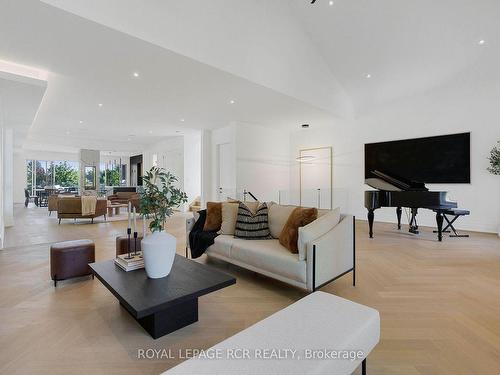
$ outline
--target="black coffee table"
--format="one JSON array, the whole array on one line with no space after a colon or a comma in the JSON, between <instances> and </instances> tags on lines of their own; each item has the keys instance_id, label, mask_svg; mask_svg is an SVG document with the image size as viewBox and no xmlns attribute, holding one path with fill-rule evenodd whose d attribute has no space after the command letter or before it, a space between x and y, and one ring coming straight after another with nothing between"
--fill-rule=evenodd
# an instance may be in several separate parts
<instances>
[{"instance_id":1,"label":"black coffee table","mask_svg":"<svg viewBox=\"0 0 500 375\"><path fill-rule=\"evenodd\" d=\"M155 339L198 321L198 297L226 287L236 283L236 279L209 266L201 264L178 255L176 255L171 273L167 277L159 279L149 279L143 269L127 272L120 269L112 260L90 264L94 274L115 296L123 307L132 315L151 336Z\"/></svg>"}]
</instances>

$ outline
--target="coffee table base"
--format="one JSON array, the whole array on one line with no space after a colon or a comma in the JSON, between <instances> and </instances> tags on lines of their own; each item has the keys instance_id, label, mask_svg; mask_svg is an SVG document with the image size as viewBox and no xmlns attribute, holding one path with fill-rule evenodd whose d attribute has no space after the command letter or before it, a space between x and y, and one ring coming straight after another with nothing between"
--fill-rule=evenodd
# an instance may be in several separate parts
<instances>
[{"instance_id":1,"label":"coffee table base","mask_svg":"<svg viewBox=\"0 0 500 375\"><path fill-rule=\"evenodd\" d=\"M137 322L155 339L175 331L198 321L198 297L184 302L179 303L173 306L142 318L136 319Z\"/></svg>"}]
</instances>

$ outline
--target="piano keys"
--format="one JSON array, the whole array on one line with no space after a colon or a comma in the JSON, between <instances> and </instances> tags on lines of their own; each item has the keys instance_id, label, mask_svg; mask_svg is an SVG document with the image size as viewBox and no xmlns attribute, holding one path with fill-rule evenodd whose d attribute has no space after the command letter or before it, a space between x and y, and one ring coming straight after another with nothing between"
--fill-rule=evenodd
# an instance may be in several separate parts
<instances>
[{"instance_id":1,"label":"piano keys","mask_svg":"<svg viewBox=\"0 0 500 375\"><path fill-rule=\"evenodd\" d=\"M429 191L423 183L407 180L400 177L389 175L376 170L371 173L377 177L365 179L365 183L378 190L365 191L365 206L368 211L369 233L370 238L373 238L373 232L374 212L377 208L384 207L395 207L398 223L398 229L401 229L401 221L402 207L410 208L411 212L411 217L409 225L409 233L419 234L418 226L416 218L419 208L428 209L432 210L436 212L436 219L438 240L442 242L443 212L451 208L456 208L458 203L446 200L447 192L439 191Z\"/></svg>"}]
</instances>

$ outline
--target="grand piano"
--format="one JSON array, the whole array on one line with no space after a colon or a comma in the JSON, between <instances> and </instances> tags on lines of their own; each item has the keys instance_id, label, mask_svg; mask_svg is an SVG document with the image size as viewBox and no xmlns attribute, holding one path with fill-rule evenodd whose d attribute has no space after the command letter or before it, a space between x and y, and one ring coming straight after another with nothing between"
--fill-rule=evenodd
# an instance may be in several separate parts
<instances>
[{"instance_id":1,"label":"grand piano","mask_svg":"<svg viewBox=\"0 0 500 375\"><path fill-rule=\"evenodd\" d=\"M419 234L419 230L416 217L419 208L429 209L436 212L436 217L438 240L442 242L443 218L443 212L456 207L458 203L446 200L447 192L441 191L430 191L426 188L424 183L409 180L382 172L378 170L371 170L371 177L366 179L364 183L378 190L365 191L365 206L368 210L369 234L370 238L373 238L373 232L374 212L377 208L384 207L395 207L398 223L398 230L401 230L401 221L402 207L410 208L411 212L411 218L409 224L409 233Z\"/></svg>"}]
</instances>

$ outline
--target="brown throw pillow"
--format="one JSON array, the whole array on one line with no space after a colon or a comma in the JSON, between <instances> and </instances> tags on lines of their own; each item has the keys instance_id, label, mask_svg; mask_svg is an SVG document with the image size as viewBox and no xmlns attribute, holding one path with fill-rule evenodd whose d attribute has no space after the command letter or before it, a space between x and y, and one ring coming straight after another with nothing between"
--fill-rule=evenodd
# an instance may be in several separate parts
<instances>
[{"instance_id":1,"label":"brown throw pillow","mask_svg":"<svg viewBox=\"0 0 500 375\"><path fill-rule=\"evenodd\" d=\"M207 202L206 219L203 229L203 231L216 231L220 230L222 221L222 211L221 213L222 206L222 202Z\"/></svg>"},{"instance_id":2,"label":"brown throw pillow","mask_svg":"<svg viewBox=\"0 0 500 375\"><path fill-rule=\"evenodd\" d=\"M318 212L316 208L306 208L298 207L293 210L288 219L279 237L279 243L288 249L291 253L298 254L298 228L306 225L317 219Z\"/></svg>"}]
</instances>

